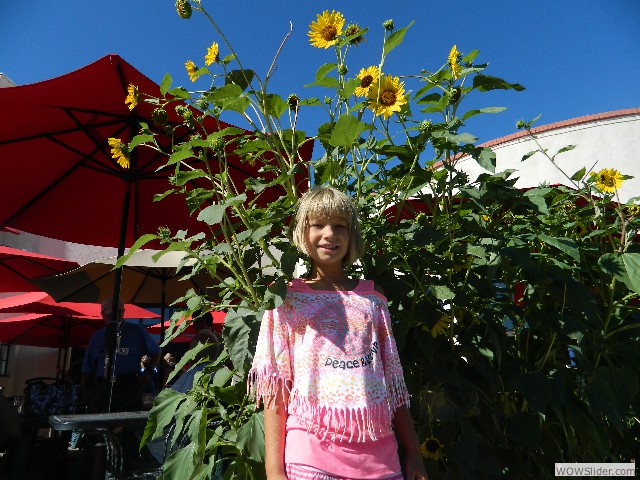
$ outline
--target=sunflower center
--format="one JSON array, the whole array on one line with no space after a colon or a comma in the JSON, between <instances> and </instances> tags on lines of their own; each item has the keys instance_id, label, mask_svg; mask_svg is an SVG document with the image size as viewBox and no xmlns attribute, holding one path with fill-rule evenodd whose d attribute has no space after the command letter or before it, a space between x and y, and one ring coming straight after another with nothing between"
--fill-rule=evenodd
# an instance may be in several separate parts
<instances>
[{"instance_id":1,"label":"sunflower center","mask_svg":"<svg viewBox=\"0 0 640 480\"><path fill-rule=\"evenodd\" d=\"M366 88L370 86L372 84L373 80L373 76L371 75L365 75L361 80L361 84L359 85L363 88Z\"/></svg>"},{"instance_id":2,"label":"sunflower center","mask_svg":"<svg viewBox=\"0 0 640 480\"><path fill-rule=\"evenodd\" d=\"M335 26L333 25L328 25L323 28L321 35L325 41L330 41L334 40L337 35L337 30Z\"/></svg>"},{"instance_id":3,"label":"sunflower center","mask_svg":"<svg viewBox=\"0 0 640 480\"><path fill-rule=\"evenodd\" d=\"M440 448L439 444L436 440L432 439L428 439L425 444L425 448L431 453L436 453L439 449Z\"/></svg>"},{"instance_id":4,"label":"sunflower center","mask_svg":"<svg viewBox=\"0 0 640 480\"><path fill-rule=\"evenodd\" d=\"M393 105L396 103L396 92L393 90L386 90L381 93L380 98L381 103L388 106Z\"/></svg>"}]
</instances>

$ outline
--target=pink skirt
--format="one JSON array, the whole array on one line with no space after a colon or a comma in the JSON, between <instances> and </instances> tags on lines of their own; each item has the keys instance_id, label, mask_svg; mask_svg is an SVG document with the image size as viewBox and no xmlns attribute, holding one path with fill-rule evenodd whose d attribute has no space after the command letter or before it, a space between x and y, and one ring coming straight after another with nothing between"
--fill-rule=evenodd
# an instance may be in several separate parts
<instances>
[{"instance_id":1,"label":"pink skirt","mask_svg":"<svg viewBox=\"0 0 640 480\"><path fill-rule=\"evenodd\" d=\"M285 464L287 480L364 480L362 479L355 479L337 476L303 465L289 463ZM402 473L397 474L389 477L378 479L375 480L404 480Z\"/></svg>"}]
</instances>

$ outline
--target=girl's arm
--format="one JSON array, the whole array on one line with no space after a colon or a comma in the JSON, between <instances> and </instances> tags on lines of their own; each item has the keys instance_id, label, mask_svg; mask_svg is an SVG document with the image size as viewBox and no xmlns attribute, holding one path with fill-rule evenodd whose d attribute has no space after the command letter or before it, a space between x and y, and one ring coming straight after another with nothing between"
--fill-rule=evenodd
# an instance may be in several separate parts
<instances>
[{"instance_id":1,"label":"girl's arm","mask_svg":"<svg viewBox=\"0 0 640 480\"><path fill-rule=\"evenodd\" d=\"M428 480L428 476L425 469L420 450L420 444L409 409L403 406L396 410L393 422L394 428L399 442L403 447L406 455L404 464L405 470L405 478L408 480Z\"/></svg>"},{"instance_id":2,"label":"girl's arm","mask_svg":"<svg viewBox=\"0 0 640 480\"><path fill-rule=\"evenodd\" d=\"M286 432L286 426L287 414L285 406L284 388L278 388L276 398L269 402L265 402L264 415L265 447L265 463L266 473L268 480L286 480L284 461L284 455Z\"/></svg>"}]
</instances>

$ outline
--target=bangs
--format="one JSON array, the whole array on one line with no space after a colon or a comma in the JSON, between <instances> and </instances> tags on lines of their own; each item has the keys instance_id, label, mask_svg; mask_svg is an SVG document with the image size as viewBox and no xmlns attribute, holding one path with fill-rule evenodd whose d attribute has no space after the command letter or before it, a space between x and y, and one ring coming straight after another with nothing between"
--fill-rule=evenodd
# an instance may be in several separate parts
<instances>
[{"instance_id":1,"label":"bangs","mask_svg":"<svg viewBox=\"0 0 640 480\"><path fill-rule=\"evenodd\" d=\"M299 202L292 227L292 238L293 242L301 253L308 254L305 243L305 231L308 225L309 218L325 218L335 216L342 218L347 221L350 233L349 250L344 260L345 265L353 264L361 255L363 251L363 243L360 230L358 212L351 197L331 187L315 187L303 194Z\"/></svg>"}]
</instances>

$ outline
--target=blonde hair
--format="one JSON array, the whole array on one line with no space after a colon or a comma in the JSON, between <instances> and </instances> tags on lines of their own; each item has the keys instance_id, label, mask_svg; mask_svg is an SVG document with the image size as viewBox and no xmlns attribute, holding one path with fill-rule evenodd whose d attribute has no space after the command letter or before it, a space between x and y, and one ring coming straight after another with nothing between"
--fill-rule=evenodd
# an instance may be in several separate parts
<instances>
[{"instance_id":1,"label":"blonde hair","mask_svg":"<svg viewBox=\"0 0 640 480\"><path fill-rule=\"evenodd\" d=\"M356 207L352 199L344 193L332 187L326 186L316 186L304 193L298 202L297 210L291 226L292 236L292 241L301 253L308 255L306 244L306 233L309 217L316 216L321 217L338 216L343 218L347 221L349 229L349 249L343 261L345 266L351 265L361 257L364 251L364 243L361 235L359 217Z\"/></svg>"}]
</instances>

